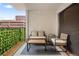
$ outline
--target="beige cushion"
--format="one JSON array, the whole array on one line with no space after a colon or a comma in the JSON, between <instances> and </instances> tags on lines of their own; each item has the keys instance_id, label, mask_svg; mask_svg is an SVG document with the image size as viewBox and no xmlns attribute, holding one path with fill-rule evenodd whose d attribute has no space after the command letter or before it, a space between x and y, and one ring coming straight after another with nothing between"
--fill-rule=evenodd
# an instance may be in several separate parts
<instances>
[{"instance_id":1,"label":"beige cushion","mask_svg":"<svg viewBox=\"0 0 79 59\"><path fill-rule=\"evenodd\" d=\"M31 34L31 36L37 36L37 31L32 31Z\"/></svg>"},{"instance_id":2,"label":"beige cushion","mask_svg":"<svg viewBox=\"0 0 79 59\"><path fill-rule=\"evenodd\" d=\"M30 36L30 38L47 38L44 36L40 36L42 37L38 36Z\"/></svg>"},{"instance_id":3,"label":"beige cushion","mask_svg":"<svg viewBox=\"0 0 79 59\"><path fill-rule=\"evenodd\" d=\"M43 38L44 34L44 31L38 31L38 36L41 37L42 36Z\"/></svg>"},{"instance_id":4,"label":"beige cushion","mask_svg":"<svg viewBox=\"0 0 79 59\"><path fill-rule=\"evenodd\" d=\"M47 42L44 40L29 40L28 43L33 44L38 44L40 43L43 44Z\"/></svg>"},{"instance_id":5,"label":"beige cushion","mask_svg":"<svg viewBox=\"0 0 79 59\"><path fill-rule=\"evenodd\" d=\"M66 43L66 41L64 40L59 39L61 40L56 40L56 43Z\"/></svg>"},{"instance_id":6,"label":"beige cushion","mask_svg":"<svg viewBox=\"0 0 79 59\"><path fill-rule=\"evenodd\" d=\"M61 32L60 39L67 40L67 38L68 34L62 33Z\"/></svg>"},{"instance_id":7,"label":"beige cushion","mask_svg":"<svg viewBox=\"0 0 79 59\"><path fill-rule=\"evenodd\" d=\"M66 44L67 41L59 39L52 38L51 40L54 45L56 44L54 43L59 44ZM55 43L55 41L56 41L56 42Z\"/></svg>"}]
</instances>

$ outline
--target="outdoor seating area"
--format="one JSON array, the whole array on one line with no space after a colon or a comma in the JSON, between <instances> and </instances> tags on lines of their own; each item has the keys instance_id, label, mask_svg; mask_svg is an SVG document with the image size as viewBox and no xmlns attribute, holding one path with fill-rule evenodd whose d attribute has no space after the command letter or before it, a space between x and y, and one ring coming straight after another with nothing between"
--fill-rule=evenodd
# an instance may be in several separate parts
<instances>
[{"instance_id":1,"label":"outdoor seating area","mask_svg":"<svg viewBox=\"0 0 79 59\"><path fill-rule=\"evenodd\" d=\"M59 3L61 4L57 3L32 3L34 4L30 3L0 3L0 56L20 56L24 55L22 56L31 55L51 55L62 56L60 55L66 56L79 55L79 45L78 47L79 39L79 19L78 21L79 17L79 4L77 3Z\"/></svg>"}]
</instances>

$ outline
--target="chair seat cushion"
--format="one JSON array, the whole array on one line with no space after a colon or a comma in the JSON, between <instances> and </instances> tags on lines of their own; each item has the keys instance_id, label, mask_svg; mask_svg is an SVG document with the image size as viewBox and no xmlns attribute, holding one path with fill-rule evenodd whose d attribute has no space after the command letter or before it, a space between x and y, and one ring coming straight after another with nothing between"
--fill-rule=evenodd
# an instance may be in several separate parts
<instances>
[{"instance_id":1,"label":"chair seat cushion","mask_svg":"<svg viewBox=\"0 0 79 59\"><path fill-rule=\"evenodd\" d=\"M30 38L47 38L44 36L30 36Z\"/></svg>"},{"instance_id":2,"label":"chair seat cushion","mask_svg":"<svg viewBox=\"0 0 79 59\"><path fill-rule=\"evenodd\" d=\"M30 39L32 40L28 40L28 43L33 44L45 44L47 42L44 40L34 40Z\"/></svg>"},{"instance_id":3,"label":"chair seat cushion","mask_svg":"<svg viewBox=\"0 0 79 59\"><path fill-rule=\"evenodd\" d=\"M57 39L57 40L54 38L51 39L54 45L56 40L56 44L65 44L67 42L65 40Z\"/></svg>"}]
</instances>

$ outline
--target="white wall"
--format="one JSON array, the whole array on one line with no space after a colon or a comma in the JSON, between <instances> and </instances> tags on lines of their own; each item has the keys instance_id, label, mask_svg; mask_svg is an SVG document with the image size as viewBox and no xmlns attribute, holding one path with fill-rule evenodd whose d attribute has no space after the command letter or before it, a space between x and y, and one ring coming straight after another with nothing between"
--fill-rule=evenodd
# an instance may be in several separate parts
<instances>
[{"instance_id":1,"label":"white wall","mask_svg":"<svg viewBox=\"0 0 79 59\"><path fill-rule=\"evenodd\" d=\"M33 10L29 11L29 31L36 30L42 30L46 31L47 34L51 33L54 34L58 35L59 26L58 15L59 11L60 12L71 4L72 3L65 3L64 5L64 3L56 10Z\"/></svg>"},{"instance_id":2,"label":"white wall","mask_svg":"<svg viewBox=\"0 0 79 59\"><path fill-rule=\"evenodd\" d=\"M35 30L42 30L46 31L47 35L49 33L58 34L56 33L57 31L57 24L56 17L56 13L52 11L40 10L35 10L33 11L29 11L29 29L30 31Z\"/></svg>"}]
</instances>

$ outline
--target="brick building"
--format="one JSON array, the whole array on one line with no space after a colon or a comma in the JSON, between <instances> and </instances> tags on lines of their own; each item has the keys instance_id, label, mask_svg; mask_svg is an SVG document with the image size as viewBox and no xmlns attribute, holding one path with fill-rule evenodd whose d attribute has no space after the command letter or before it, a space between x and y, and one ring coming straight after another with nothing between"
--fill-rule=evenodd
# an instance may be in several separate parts
<instances>
[{"instance_id":1,"label":"brick building","mask_svg":"<svg viewBox=\"0 0 79 59\"><path fill-rule=\"evenodd\" d=\"M26 25L26 17L24 16L16 16L16 18L15 16L16 20L0 20L0 27L25 27Z\"/></svg>"}]
</instances>

